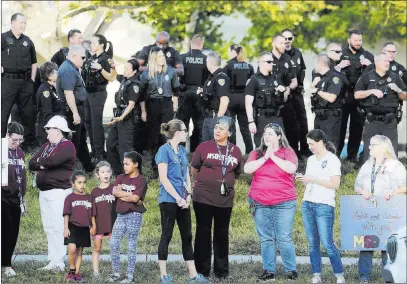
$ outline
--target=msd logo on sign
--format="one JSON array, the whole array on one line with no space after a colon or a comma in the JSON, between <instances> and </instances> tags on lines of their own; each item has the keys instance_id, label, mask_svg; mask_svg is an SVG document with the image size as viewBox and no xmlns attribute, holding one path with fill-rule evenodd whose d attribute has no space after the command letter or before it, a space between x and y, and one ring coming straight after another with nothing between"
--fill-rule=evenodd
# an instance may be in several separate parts
<instances>
[{"instance_id":1,"label":"msd logo on sign","mask_svg":"<svg viewBox=\"0 0 407 284\"><path fill-rule=\"evenodd\" d=\"M360 248L378 248L380 243L380 239L375 235L357 236L356 234L353 239L353 246L355 249Z\"/></svg>"}]
</instances>

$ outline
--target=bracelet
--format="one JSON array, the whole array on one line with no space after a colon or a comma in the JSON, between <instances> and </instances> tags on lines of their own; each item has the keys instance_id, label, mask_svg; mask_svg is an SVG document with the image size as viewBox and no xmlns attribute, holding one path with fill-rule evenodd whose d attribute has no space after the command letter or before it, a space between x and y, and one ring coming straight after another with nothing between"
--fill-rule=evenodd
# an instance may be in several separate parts
<instances>
[{"instance_id":1,"label":"bracelet","mask_svg":"<svg viewBox=\"0 0 407 284\"><path fill-rule=\"evenodd\" d=\"M255 123L254 121L250 121L249 123L248 121L248 124Z\"/></svg>"}]
</instances>

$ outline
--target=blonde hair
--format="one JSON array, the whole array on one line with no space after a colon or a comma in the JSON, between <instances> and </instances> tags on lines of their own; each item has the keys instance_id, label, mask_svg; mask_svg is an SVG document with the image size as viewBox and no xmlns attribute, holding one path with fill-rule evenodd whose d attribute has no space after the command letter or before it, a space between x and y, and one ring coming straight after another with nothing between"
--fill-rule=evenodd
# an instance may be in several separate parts
<instances>
[{"instance_id":1,"label":"blonde hair","mask_svg":"<svg viewBox=\"0 0 407 284\"><path fill-rule=\"evenodd\" d=\"M154 48L151 48L148 60L148 74L150 79L154 79L157 74L159 69L158 59L158 55L161 51L163 54L163 50L161 48L157 47L152 47ZM164 65L162 67L162 73L166 74L167 72L167 65L166 61L164 61Z\"/></svg>"},{"instance_id":2,"label":"blonde hair","mask_svg":"<svg viewBox=\"0 0 407 284\"><path fill-rule=\"evenodd\" d=\"M233 44L230 46L230 50L235 51L237 55L237 61L240 62L244 62L246 59L246 55L244 47L237 44Z\"/></svg>"},{"instance_id":3,"label":"blonde hair","mask_svg":"<svg viewBox=\"0 0 407 284\"><path fill-rule=\"evenodd\" d=\"M181 131L184 124L184 122L178 119L175 119L171 120L167 123L162 123L160 129L160 133L164 135L167 139L172 139L177 131Z\"/></svg>"},{"instance_id":4,"label":"blonde hair","mask_svg":"<svg viewBox=\"0 0 407 284\"><path fill-rule=\"evenodd\" d=\"M391 159L398 160L397 156L394 149L391 141L387 136L381 135L376 135L371 138L377 141L383 148L384 155L387 159Z\"/></svg>"}]
</instances>

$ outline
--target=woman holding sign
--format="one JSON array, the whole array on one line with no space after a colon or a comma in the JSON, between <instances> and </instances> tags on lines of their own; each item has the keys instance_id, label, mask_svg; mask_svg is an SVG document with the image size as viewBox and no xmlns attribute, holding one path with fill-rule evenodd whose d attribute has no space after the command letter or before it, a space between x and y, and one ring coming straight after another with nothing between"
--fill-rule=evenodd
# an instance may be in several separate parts
<instances>
[{"instance_id":1,"label":"woman holding sign","mask_svg":"<svg viewBox=\"0 0 407 284\"><path fill-rule=\"evenodd\" d=\"M333 230L335 214L335 200L336 190L340 187L341 167L341 162L335 154L335 148L333 144L327 140L325 133L317 128L308 133L307 138L307 142L313 155L308 158L305 175L297 174L296 178L305 184L306 188L303 199L302 208L302 214L304 227L308 241L311 267L313 275L312 279L312 283L322 283L321 275L322 269L322 261L320 249L320 242L325 249L330 260L333 271L337 279L337 283L345 283L343 272L343 268L340 255L334 243L333 236Z\"/></svg>"},{"instance_id":2,"label":"woman holding sign","mask_svg":"<svg viewBox=\"0 0 407 284\"><path fill-rule=\"evenodd\" d=\"M376 135L371 138L369 147L370 153L370 158L364 163L359 172L355 182L355 191L363 196L367 200L374 196L385 198L385 199L389 201L394 194L399 194L406 193L406 170L403 164L398 160L393 147L391 141L388 137L381 135ZM370 278L372 266L373 251L360 251L359 264L359 276L362 283L367 283ZM386 251L381 251L382 261L383 267L387 261L387 255Z\"/></svg>"}]
</instances>

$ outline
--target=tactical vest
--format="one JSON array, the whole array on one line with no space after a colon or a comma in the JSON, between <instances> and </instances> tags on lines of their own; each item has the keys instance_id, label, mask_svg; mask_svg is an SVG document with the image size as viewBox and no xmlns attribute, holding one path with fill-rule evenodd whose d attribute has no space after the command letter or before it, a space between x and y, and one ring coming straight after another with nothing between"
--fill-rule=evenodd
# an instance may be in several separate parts
<instances>
[{"instance_id":1,"label":"tactical vest","mask_svg":"<svg viewBox=\"0 0 407 284\"><path fill-rule=\"evenodd\" d=\"M328 109L341 108L342 106L342 93L343 95L342 89L340 93L337 97L336 100L332 103L331 103L320 96L316 94L313 94L311 98L311 103L314 109ZM328 88L328 82L332 81L334 77L336 77L340 78L340 75L336 74L334 74L336 73L331 71L331 74L325 80L321 81L316 85L320 85L321 87L322 88L318 87L318 91L320 90L324 92L327 92Z\"/></svg>"},{"instance_id":2,"label":"tactical vest","mask_svg":"<svg viewBox=\"0 0 407 284\"><path fill-rule=\"evenodd\" d=\"M68 47L64 47L60 49L60 50L64 56L64 59L65 61L68 55L69 49Z\"/></svg>"},{"instance_id":3,"label":"tactical vest","mask_svg":"<svg viewBox=\"0 0 407 284\"><path fill-rule=\"evenodd\" d=\"M131 79L123 79L122 83L121 83L118 91L116 92L115 97L115 102L117 107L121 109L125 109L128 105L128 102L129 104L128 98L125 98L125 94L127 93L128 88L132 85L136 83L140 83L137 79L133 78L129 78Z\"/></svg>"},{"instance_id":4,"label":"tactical vest","mask_svg":"<svg viewBox=\"0 0 407 284\"><path fill-rule=\"evenodd\" d=\"M347 69L346 71L347 77L349 81L350 89L354 89L356 83L362 74L364 69L364 68L360 63L360 57L365 55L361 54L351 54L347 55L344 55L343 58L345 60L349 60L351 64Z\"/></svg>"},{"instance_id":5,"label":"tactical vest","mask_svg":"<svg viewBox=\"0 0 407 284\"><path fill-rule=\"evenodd\" d=\"M282 83L276 78L271 82L263 77L254 76L255 80L257 80L260 89L256 90L255 97L254 107L262 109L271 109L275 110L284 104L284 92L279 92L275 89Z\"/></svg>"},{"instance_id":6,"label":"tactical vest","mask_svg":"<svg viewBox=\"0 0 407 284\"><path fill-rule=\"evenodd\" d=\"M230 80L231 80L231 90L243 90L245 89L247 80L251 77L251 72L249 64L245 62L239 62L236 60L228 64L232 64Z\"/></svg>"},{"instance_id":7,"label":"tactical vest","mask_svg":"<svg viewBox=\"0 0 407 284\"><path fill-rule=\"evenodd\" d=\"M206 79L208 73L206 65L206 62L204 54L195 53L189 52L184 59L183 57L184 75L180 79L180 83L189 86L203 86Z\"/></svg>"},{"instance_id":8,"label":"tactical vest","mask_svg":"<svg viewBox=\"0 0 407 284\"><path fill-rule=\"evenodd\" d=\"M104 90L106 85L108 84L108 80L105 79L101 73L102 70L98 70L91 68L91 63L96 59L92 57L90 57L90 58L86 60L83 66L83 70L82 74L85 84L86 90L89 92L95 92L99 91ZM107 60L111 58L106 53L105 55L98 58L98 63L102 62L103 60Z\"/></svg>"},{"instance_id":9,"label":"tactical vest","mask_svg":"<svg viewBox=\"0 0 407 284\"><path fill-rule=\"evenodd\" d=\"M371 95L362 100L361 99L361 104L362 108L368 111L376 112L376 111L384 108L388 108L394 109L394 113L398 107L400 101L398 97L398 94L389 88L388 89L388 84L396 82L394 78L396 75L388 72L386 76L382 79L378 80L376 75L374 74L375 70L373 70L368 73L368 77L369 81L368 83L367 90L372 89L377 89L382 91L384 96L380 99L373 95Z\"/></svg>"}]
</instances>

